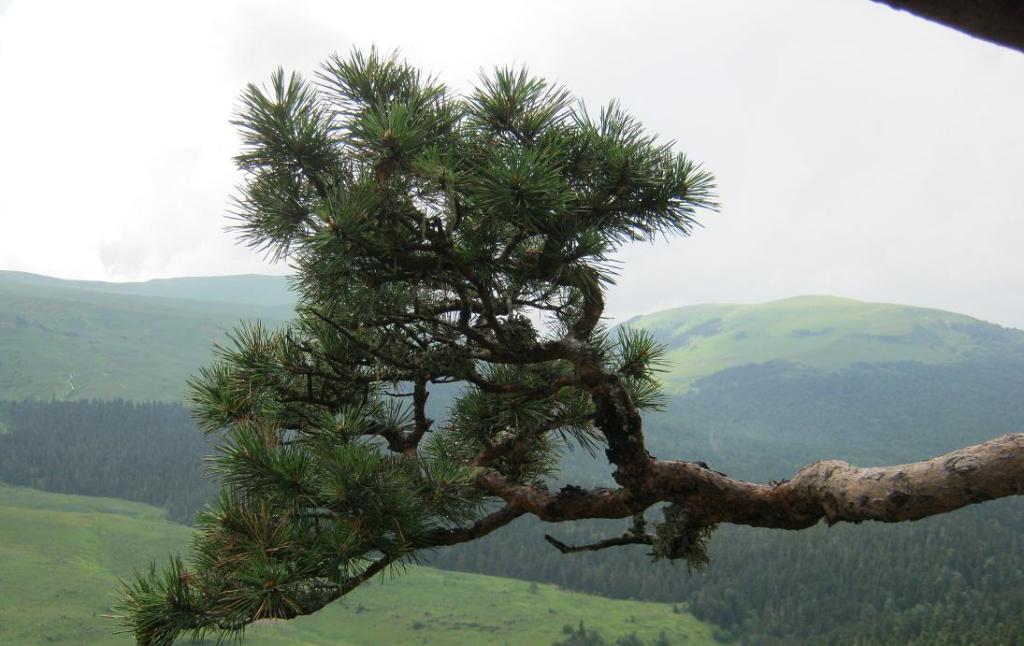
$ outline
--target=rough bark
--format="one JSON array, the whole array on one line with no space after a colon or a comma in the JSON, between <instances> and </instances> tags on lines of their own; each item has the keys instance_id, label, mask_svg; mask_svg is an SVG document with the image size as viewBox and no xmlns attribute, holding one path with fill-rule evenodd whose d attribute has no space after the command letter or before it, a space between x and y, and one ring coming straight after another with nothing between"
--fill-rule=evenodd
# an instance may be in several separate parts
<instances>
[{"instance_id":1,"label":"rough bark","mask_svg":"<svg viewBox=\"0 0 1024 646\"><path fill-rule=\"evenodd\" d=\"M477 484L506 501L509 507L524 511L551 523L591 518L626 518L657 503L674 503L685 507L692 523L705 526L722 523L785 529L805 529L824 519L829 523L873 521L901 522L949 512L971 504L1024 493L1024 434L1010 434L921 462L884 467L858 468L837 460L818 461L802 469L789 480L771 486L732 479L695 462L649 460L643 479L634 485L617 489L567 487L555 493L538 486L512 483L493 471L482 471Z\"/></svg>"},{"instance_id":2,"label":"rough bark","mask_svg":"<svg viewBox=\"0 0 1024 646\"><path fill-rule=\"evenodd\" d=\"M898 10L903 10L918 16L944 25L978 38L1024 52L1024 3L1020 0L874 0Z\"/></svg>"}]
</instances>

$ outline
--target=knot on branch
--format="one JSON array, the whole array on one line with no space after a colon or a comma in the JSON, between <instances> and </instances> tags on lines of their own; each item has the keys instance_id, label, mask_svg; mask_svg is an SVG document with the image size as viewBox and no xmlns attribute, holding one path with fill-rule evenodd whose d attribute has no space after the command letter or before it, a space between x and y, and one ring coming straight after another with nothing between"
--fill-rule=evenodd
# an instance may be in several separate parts
<instances>
[{"instance_id":1,"label":"knot on branch","mask_svg":"<svg viewBox=\"0 0 1024 646\"><path fill-rule=\"evenodd\" d=\"M580 486L570 484L562 487L557 493L554 500L557 504L569 504L574 501L585 499L589 493Z\"/></svg>"},{"instance_id":2,"label":"knot on branch","mask_svg":"<svg viewBox=\"0 0 1024 646\"><path fill-rule=\"evenodd\" d=\"M981 466L981 461L975 456L957 453L945 461L945 467L948 471L960 474L966 474L977 470Z\"/></svg>"},{"instance_id":3,"label":"knot on branch","mask_svg":"<svg viewBox=\"0 0 1024 646\"><path fill-rule=\"evenodd\" d=\"M711 537L717 526L716 524L707 525L699 522L682 505L670 504L663 509L665 522L656 524L652 549L652 556L655 561L662 559L676 560L681 559L685 560L689 571L700 570L710 562L708 549Z\"/></svg>"}]
</instances>

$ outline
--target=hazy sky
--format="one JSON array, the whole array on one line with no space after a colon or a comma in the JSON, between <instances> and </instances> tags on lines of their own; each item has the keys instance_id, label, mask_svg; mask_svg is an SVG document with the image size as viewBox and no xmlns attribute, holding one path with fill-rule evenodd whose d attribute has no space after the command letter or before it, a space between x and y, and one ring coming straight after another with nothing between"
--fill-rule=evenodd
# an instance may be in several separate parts
<instances>
[{"instance_id":1,"label":"hazy sky","mask_svg":"<svg viewBox=\"0 0 1024 646\"><path fill-rule=\"evenodd\" d=\"M238 178L231 162L238 140L228 121L242 84L266 79L276 65L309 73L328 54L376 44L385 49L400 48L408 59L457 87L466 88L480 69L517 62L565 84L594 107L613 98L717 175L723 207L692 238L626 249L620 283L610 295L610 313L618 317L696 302L764 300L818 292L939 307L1022 328L1024 320L1024 56L864 0L649 2L313 2L112 2L0 0L0 267L71 278L130 280L172 276L287 271L267 264L223 232L229 197Z\"/></svg>"}]
</instances>

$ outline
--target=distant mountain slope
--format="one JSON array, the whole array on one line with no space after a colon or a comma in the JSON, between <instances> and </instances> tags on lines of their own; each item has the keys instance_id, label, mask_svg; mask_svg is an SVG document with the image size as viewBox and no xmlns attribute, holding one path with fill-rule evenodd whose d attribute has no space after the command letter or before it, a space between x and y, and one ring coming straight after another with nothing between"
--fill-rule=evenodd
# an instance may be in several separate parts
<instances>
[{"instance_id":1,"label":"distant mountain slope","mask_svg":"<svg viewBox=\"0 0 1024 646\"><path fill-rule=\"evenodd\" d=\"M0 273L0 400L33 397L45 399L120 398L143 400L179 401L183 396L186 377L209 360L211 343L224 340L224 333L244 319L259 319L276 326L290 318L291 306L280 302L280 278L268 281L269 306L214 301L214 295L234 283L227 279L199 279L197 284L167 281L154 290L176 297L107 292L117 286L90 283L85 285L26 274ZM251 288L263 277L236 277ZM232 292L253 301L255 292ZM190 301L176 296L188 293L198 298Z\"/></svg>"},{"instance_id":2,"label":"distant mountain slope","mask_svg":"<svg viewBox=\"0 0 1024 646\"><path fill-rule=\"evenodd\" d=\"M20 285L36 287L94 291L110 294L178 299L226 304L232 303L254 305L265 307L293 307L295 300L295 294L290 290L287 277L264 275L238 275L199 277L184 277L136 282L114 282L67 280L23 272L0 271L0 285Z\"/></svg>"},{"instance_id":3,"label":"distant mountain slope","mask_svg":"<svg viewBox=\"0 0 1024 646\"><path fill-rule=\"evenodd\" d=\"M168 279L136 283L69 281L18 272L0 272L0 400L27 397L69 399L97 397L172 401L181 399L185 377L208 360L210 346L243 319L261 319L275 326L290 318L295 299L284 277L254 275ZM995 357L1024 356L1024 331L1005 328L960 314L893 304L868 303L829 296L809 296L751 305L695 305L633 318L626 325L648 329L669 348L667 371L662 377L670 393L686 393L695 381L738 366L778 362L830 372L861 363L890 363L908 361L933 365Z\"/></svg>"},{"instance_id":4,"label":"distant mountain slope","mask_svg":"<svg viewBox=\"0 0 1024 646\"><path fill-rule=\"evenodd\" d=\"M714 644L711 628L686 613L675 613L671 604L615 601L507 579L413 567L406 576L379 586L371 583L315 615L288 622L255 626L246 631L246 644L289 646L329 643L350 646L421 644L449 645L470 644L547 645L560 638L562 625L576 625L581 621L611 639L634 633L649 644L663 631L671 644ZM113 635L118 625L106 617L117 590L117 581L154 559L162 560L188 546L190 529L164 520L162 511L145 505L112 499L62 495L0 485L0 612L0 644L129 644L127 635Z\"/></svg>"},{"instance_id":5,"label":"distant mountain slope","mask_svg":"<svg viewBox=\"0 0 1024 646\"><path fill-rule=\"evenodd\" d=\"M829 296L806 296L753 305L699 305L673 309L631 319L627 325L648 330L669 348L668 370L663 378L670 392L686 391L696 380L736 366L780 361L821 370L830 371L861 363L884 363L910 361L928 364L939 364L1012 354L1024 357L1024 331L1002 327L963 315L938 310L892 304L870 303Z\"/></svg>"}]
</instances>

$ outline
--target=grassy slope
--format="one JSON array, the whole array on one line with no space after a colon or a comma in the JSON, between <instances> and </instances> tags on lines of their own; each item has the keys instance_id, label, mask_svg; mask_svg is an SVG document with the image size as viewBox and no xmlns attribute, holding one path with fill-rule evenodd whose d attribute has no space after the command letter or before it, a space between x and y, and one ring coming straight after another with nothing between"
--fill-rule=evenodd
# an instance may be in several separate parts
<instances>
[{"instance_id":1,"label":"grassy slope","mask_svg":"<svg viewBox=\"0 0 1024 646\"><path fill-rule=\"evenodd\" d=\"M614 600L563 591L542 584L533 593L528 582L413 567L408 574L383 585L373 583L353 593L344 604L336 604L315 615L274 625L259 625L248 631L246 643L274 645L323 644L359 645L382 644L549 644L560 637L561 626L581 621L610 638L632 633L649 640L664 631L672 643L712 644L710 628L687 614L674 614L671 605ZM186 546L190 530L164 520L160 509L118 500L64 495L0 486L0 641L5 644L71 643L78 644L129 644L127 637L111 635L116 625L103 617L112 601L117 578L129 575L133 568Z\"/></svg>"},{"instance_id":2,"label":"grassy slope","mask_svg":"<svg viewBox=\"0 0 1024 646\"><path fill-rule=\"evenodd\" d=\"M110 638L113 623L100 617L109 610L117 577L130 575L133 567L140 566L151 556L163 556L187 542L190 529L163 520L163 511L148 506L116 500L52 494L17 488L0 487L0 600L0 644L25 644L56 642L88 644L127 642Z\"/></svg>"},{"instance_id":3,"label":"grassy slope","mask_svg":"<svg viewBox=\"0 0 1024 646\"><path fill-rule=\"evenodd\" d=\"M649 330L670 349L668 356L669 370L663 377L669 389L677 392L686 390L694 380L740 365L781 360L819 369L834 370L860 362L884 362L913 361L929 364L950 363L980 354L1000 354L1007 351L1024 352L1024 332L1002 328L967 316L938 310L891 304L871 303L828 296L806 296L753 305L700 305L674 309L632 319L628 325Z\"/></svg>"},{"instance_id":4,"label":"grassy slope","mask_svg":"<svg viewBox=\"0 0 1024 646\"><path fill-rule=\"evenodd\" d=\"M186 377L209 360L211 343L223 340L225 331L234 327L242 319L262 319L275 326L288 318L289 308L284 305L268 307L183 299L106 293L97 289L83 288L51 279L25 280L22 274L0 276L0 400L29 397L48 398L117 398L172 401L182 398Z\"/></svg>"}]
</instances>

